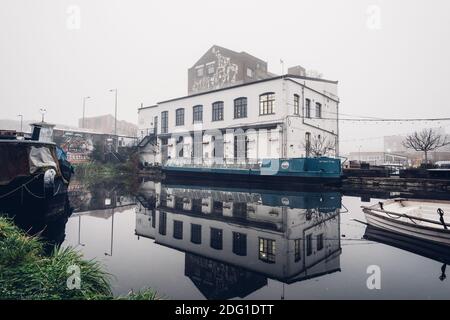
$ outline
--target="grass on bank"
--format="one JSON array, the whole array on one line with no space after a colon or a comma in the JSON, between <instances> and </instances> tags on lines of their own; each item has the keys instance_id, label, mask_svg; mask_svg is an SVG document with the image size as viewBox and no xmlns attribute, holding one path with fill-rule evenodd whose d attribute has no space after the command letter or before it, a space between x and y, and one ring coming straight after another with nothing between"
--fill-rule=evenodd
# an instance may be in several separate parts
<instances>
[{"instance_id":1,"label":"grass on bank","mask_svg":"<svg viewBox=\"0 0 450 320\"><path fill-rule=\"evenodd\" d=\"M120 299L133 300L153 300L158 299L158 295L152 290L146 290L136 293L131 293L124 297L113 298L110 284L111 276L105 272L99 263L93 260L85 260L80 253L71 248L57 248L49 255L44 255L44 243L37 237L31 237L14 225L11 219L0 217L0 299L55 300L63 299L102 300ZM80 289L74 289L70 290L67 286L67 279L72 274L68 272L68 267L75 265L80 268L81 282Z\"/></svg>"}]
</instances>

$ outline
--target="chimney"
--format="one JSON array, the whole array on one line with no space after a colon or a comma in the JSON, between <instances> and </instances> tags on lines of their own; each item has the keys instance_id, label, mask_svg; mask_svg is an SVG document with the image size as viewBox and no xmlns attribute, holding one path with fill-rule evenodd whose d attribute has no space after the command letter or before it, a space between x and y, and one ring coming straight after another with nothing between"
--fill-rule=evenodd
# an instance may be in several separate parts
<instances>
[{"instance_id":1,"label":"chimney","mask_svg":"<svg viewBox=\"0 0 450 320\"><path fill-rule=\"evenodd\" d=\"M297 66L295 66L288 68L288 74L296 76L306 76L306 69L299 65Z\"/></svg>"}]
</instances>

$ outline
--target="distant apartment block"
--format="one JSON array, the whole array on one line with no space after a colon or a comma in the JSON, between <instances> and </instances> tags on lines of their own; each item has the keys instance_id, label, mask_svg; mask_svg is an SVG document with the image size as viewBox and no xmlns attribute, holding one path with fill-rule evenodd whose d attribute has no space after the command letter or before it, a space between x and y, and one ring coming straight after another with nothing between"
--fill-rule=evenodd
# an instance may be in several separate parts
<instances>
[{"instance_id":1,"label":"distant apartment block","mask_svg":"<svg viewBox=\"0 0 450 320\"><path fill-rule=\"evenodd\" d=\"M110 115L104 115L100 116L94 117L89 117L84 119L84 125L82 118L78 120L79 128L88 129L101 133L110 134L114 134L115 126L115 120L114 116ZM134 124L121 120L117 120L117 134L119 135L133 137L137 136L137 131L138 127Z\"/></svg>"}]
</instances>

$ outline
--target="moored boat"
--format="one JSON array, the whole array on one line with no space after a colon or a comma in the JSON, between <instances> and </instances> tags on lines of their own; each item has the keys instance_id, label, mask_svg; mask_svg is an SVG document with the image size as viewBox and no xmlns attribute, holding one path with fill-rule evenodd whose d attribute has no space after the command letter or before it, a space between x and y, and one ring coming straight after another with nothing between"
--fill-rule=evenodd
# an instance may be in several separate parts
<instances>
[{"instance_id":1,"label":"moored boat","mask_svg":"<svg viewBox=\"0 0 450 320\"><path fill-rule=\"evenodd\" d=\"M446 246L450 246L450 225L445 218L445 213L450 213L450 201L423 200L407 199L393 199L367 207L362 207L365 214L368 225L372 227L402 235Z\"/></svg>"},{"instance_id":2,"label":"moored boat","mask_svg":"<svg viewBox=\"0 0 450 320\"><path fill-rule=\"evenodd\" d=\"M162 168L165 175L168 180L186 179L201 180L214 180L246 182L267 183L276 183L296 185L301 184L313 184L336 185L341 182L342 174L341 163L340 159L324 157L316 158L300 158L278 159L265 159L258 163L226 163L228 162L210 164L204 163L197 164L192 162L184 163L176 159L167 162Z\"/></svg>"},{"instance_id":3,"label":"moored boat","mask_svg":"<svg viewBox=\"0 0 450 320\"><path fill-rule=\"evenodd\" d=\"M65 195L68 187L73 169L67 159L63 150L45 137L44 124L34 126L33 134L30 139L17 139L16 137L9 135L0 139L0 208L7 211L8 209L23 205L31 206L32 204L43 203L60 195Z\"/></svg>"}]
</instances>

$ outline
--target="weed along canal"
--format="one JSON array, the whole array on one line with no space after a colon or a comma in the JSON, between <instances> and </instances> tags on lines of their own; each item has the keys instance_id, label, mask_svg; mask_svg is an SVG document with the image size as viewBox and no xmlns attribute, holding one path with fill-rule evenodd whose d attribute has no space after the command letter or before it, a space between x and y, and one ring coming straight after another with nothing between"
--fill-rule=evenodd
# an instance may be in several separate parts
<instances>
[{"instance_id":1,"label":"weed along canal","mask_svg":"<svg viewBox=\"0 0 450 320\"><path fill-rule=\"evenodd\" d=\"M385 199L366 196L346 195L340 190L322 188L283 191L222 185L180 184L141 178L137 180L123 178L88 181L73 179L66 199L50 205L48 222L33 225L33 221L18 221L25 229L44 230L42 237L65 248L72 248L86 259L95 261L110 275L109 282L112 294L117 297L149 289L168 299L395 299L439 299L450 298L450 283L445 277L448 255L429 247L425 249L400 237L369 226L361 206L370 206L386 200L390 193L376 195ZM25 211L33 212L35 208L26 208Z\"/></svg>"}]
</instances>

